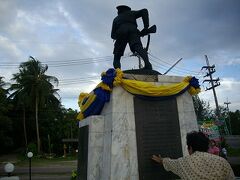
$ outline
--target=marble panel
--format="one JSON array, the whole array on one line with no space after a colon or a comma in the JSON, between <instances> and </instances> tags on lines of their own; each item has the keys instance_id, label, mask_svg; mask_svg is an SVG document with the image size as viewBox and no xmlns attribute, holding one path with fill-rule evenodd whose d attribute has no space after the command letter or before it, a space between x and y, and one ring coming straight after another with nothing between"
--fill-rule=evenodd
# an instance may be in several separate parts
<instances>
[{"instance_id":1,"label":"marble panel","mask_svg":"<svg viewBox=\"0 0 240 180\"><path fill-rule=\"evenodd\" d=\"M100 115L92 115L94 116L90 116L80 121L79 122L79 128L84 126L88 125L92 127L94 128L90 128L90 131L95 132L103 132L104 122L104 116Z\"/></svg>"},{"instance_id":2,"label":"marble panel","mask_svg":"<svg viewBox=\"0 0 240 180\"><path fill-rule=\"evenodd\" d=\"M184 78L185 77L177 76L173 76L163 75L159 75L158 78L158 82L165 83L177 83L181 82Z\"/></svg>"},{"instance_id":3,"label":"marble panel","mask_svg":"<svg viewBox=\"0 0 240 180\"><path fill-rule=\"evenodd\" d=\"M136 132L135 130L131 130L129 131L128 132L128 137L129 153L130 168L130 172L131 176L135 176L137 177L139 176L138 171L138 162L137 149Z\"/></svg>"},{"instance_id":4,"label":"marble panel","mask_svg":"<svg viewBox=\"0 0 240 180\"><path fill-rule=\"evenodd\" d=\"M179 109L179 112L185 111L184 112L194 111L194 107L192 97L188 92L186 92L181 95L177 97L177 101Z\"/></svg>"},{"instance_id":5,"label":"marble panel","mask_svg":"<svg viewBox=\"0 0 240 180\"><path fill-rule=\"evenodd\" d=\"M128 135L127 131L121 131L123 132L117 131L113 131L112 134L112 145L111 164L111 179L115 179L117 176L117 179L129 179L130 177L130 163L129 152Z\"/></svg>"},{"instance_id":6,"label":"marble panel","mask_svg":"<svg viewBox=\"0 0 240 180\"><path fill-rule=\"evenodd\" d=\"M104 120L104 116L98 115L96 116L91 116L91 119L89 119L90 123L91 128L92 127L90 131L93 132L103 132L104 130L104 126L105 122Z\"/></svg>"},{"instance_id":7,"label":"marble panel","mask_svg":"<svg viewBox=\"0 0 240 180\"><path fill-rule=\"evenodd\" d=\"M198 127L195 112L193 111L189 112L179 112L179 121L181 137L182 146L183 154L184 156L188 155L188 153L186 143L186 137L187 133L188 133L195 130L196 132L198 129Z\"/></svg>"},{"instance_id":8,"label":"marble panel","mask_svg":"<svg viewBox=\"0 0 240 180\"><path fill-rule=\"evenodd\" d=\"M136 136L135 131L131 130L127 130L125 131L113 131L112 134L112 144L111 165L111 174L114 175L118 174L118 175L114 177L119 177L125 179L129 179L131 175L132 176L138 176L138 166L137 155Z\"/></svg>"},{"instance_id":9,"label":"marble panel","mask_svg":"<svg viewBox=\"0 0 240 180\"><path fill-rule=\"evenodd\" d=\"M127 144L128 146L128 135L127 131L112 131L112 155L118 154L118 150L121 148L126 147Z\"/></svg>"},{"instance_id":10,"label":"marble panel","mask_svg":"<svg viewBox=\"0 0 240 180\"><path fill-rule=\"evenodd\" d=\"M113 110L112 108L113 113L118 112L134 112L133 99L133 95L124 90L122 87L115 87L113 92L112 93L112 100Z\"/></svg>"},{"instance_id":11,"label":"marble panel","mask_svg":"<svg viewBox=\"0 0 240 180\"><path fill-rule=\"evenodd\" d=\"M103 166L102 161L103 156L102 155L103 151L102 147L90 147L88 151L88 168L87 172L88 180L96 180L100 179Z\"/></svg>"},{"instance_id":12,"label":"marble panel","mask_svg":"<svg viewBox=\"0 0 240 180\"><path fill-rule=\"evenodd\" d=\"M88 145L88 162L87 179L90 180L95 180L100 179L101 174L103 167L103 163L102 165L103 159L103 153L104 137L104 133L103 135L104 129L104 116L99 115L97 116L91 116L79 122L79 127L81 127L89 125Z\"/></svg>"},{"instance_id":13,"label":"marble panel","mask_svg":"<svg viewBox=\"0 0 240 180\"><path fill-rule=\"evenodd\" d=\"M104 132L104 138L103 155L103 159L102 164L104 165L102 170L101 177L100 179L103 180L110 180L111 172L111 158L112 136L112 132L110 131L106 132Z\"/></svg>"},{"instance_id":14,"label":"marble panel","mask_svg":"<svg viewBox=\"0 0 240 180\"><path fill-rule=\"evenodd\" d=\"M111 164L111 180L118 179L124 180L129 179L130 179L130 164L128 159L124 159L120 158L121 156L120 157L117 153L116 155L112 155L112 162L115 162ZM125 152L128 151L128 147L124 147L120 149L119 150L119 154L127 153Z\"/></svg>"},{"instance_id":15,"label":"marble panel","mask_svg":"<svg viewBox=\"0 0 240 180\"><path fill-rule=\"evenodd\" d=\"M129 180L139 180L139 176L131 176Z\"/></svg>"},{"instance_id":16,"label":"marble panel","mask_svg":"<svg viewBox=\"0 0 240 180\"><path fill-rule=\"evenodd\" d=\"M115 131L122 131L131 130L135 130L135 117L134 113L123 112L119 112L117 113L113 113L113 118L114 120L112 122L112 130Z\"/></svg>"},{"instance_id":17,"label":"marble panel","mask_svg":"<svg viewBox=\"0 0 240 180\"><path fill-rule=\"evenodd\" d=\"M156 82L158 79L158 75L144 75L130 74L124 74L123 77L127 79L137 80L139 81L152 82Z\"/></svg>"},{"instance_id":18,"label":"marble panel","mask_svg":"<svg viewBox=\"0 0 240 180\"><path fill-rule=\"evenodd\" d=\"M87 147L92 148L93 146L93 148L97 147L101 147L103 148L104 139L103 132L90 132L89 135L89 146Z\"/></svg>"},{"instance_id":19,"label":"marble panel","mask_svg":"<svg viewBox=\"0 0 240 180\"><path fill-rule=\"evenodd\" d=\"M78 124L79 128L89 125L89 118L91 117L88 117L78 122Z\"/></svg>"},{"instance_id":20,"label":"marble panel","mask_svg":"<svg viewBox=\"0 0 240 180\"><path fill-rule=\"evenodd\" d=\"M104 120L105 118L104 127L104 132L111 132L112 130L113 118L113 114L111 113L112 114L108 114L103 117L105 117Z\"/></svg>"},{"instance_id":21,"label":"marble panel","mask_svg":"<svg viewBox=\"0 0 240 180\"><path fill-rule=\"evenodd\" d=\"M198 130L198 127L195 113L193 103L192 96L187 92L186 92L181 95L177 97L178 114L179 118L179 123L181 136L182 148L183 154L184 156L188 155L188 152L186 142L186 134L194 130Z\"/></svg>"}]
</instances>

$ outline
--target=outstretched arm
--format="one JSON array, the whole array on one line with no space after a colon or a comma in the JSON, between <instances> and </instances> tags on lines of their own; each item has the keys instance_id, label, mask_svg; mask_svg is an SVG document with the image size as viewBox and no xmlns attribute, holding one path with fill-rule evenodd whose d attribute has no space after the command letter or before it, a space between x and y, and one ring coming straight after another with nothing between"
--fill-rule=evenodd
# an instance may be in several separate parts
<instances>
[{"instance_id":1,"label":"outstretched arm","mask_svg":"<svg viewBox=\"0 0 240 180\"><path fill-rule=\"evenodd\" d=\"M162 165L163 165L164 169L167 171L171 171L175 174L176 174L181 177L182 173L181 175L181 168L180 164L181 158L177 159L163 158L162 159L161 155L155 156L157 155L153 155L152 157L152 161L153 160L158 163Z\"/></svg>"},{"instance_id":2,"label":"outstretched arm","mask_svg":"<svg viewBox=\"0 0 240 180\"><path fill-rule=\"evenodd\" d=\"M161 155L152 155L152 160L153 160L158 163L162 165L163 162L161 161L163 161Z\"/></svg>"},{"instance_id":3,"label":"outstretched arm","mask_svg":"<svg viewBox=\"0 0 240 180\"><path fill-rule=\"evenodd\" d=\"M134 11L135 13L135 17L136 19L142 17L144 27L146 30L149 26L149 19L148 10L146 9L140 9L142 10Z\"/></svg>"}]
</instances>

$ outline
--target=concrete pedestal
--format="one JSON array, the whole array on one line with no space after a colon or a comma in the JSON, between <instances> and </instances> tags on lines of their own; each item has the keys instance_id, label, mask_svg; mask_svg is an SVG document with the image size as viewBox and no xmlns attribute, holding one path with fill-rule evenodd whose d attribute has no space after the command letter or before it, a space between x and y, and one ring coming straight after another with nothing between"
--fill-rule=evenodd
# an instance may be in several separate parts
<instances>
[{"instance_id":1,"label":"concrete pedestal","mask_svg":"<svg viewBox=\"0 0 240 180\"><path fill-rule=\"evenodd\" d=\"M87 152L81 156L83 157L87 154L87 162L79 162L79 168L86 166L85 170L78 172L81 173L85 173L84 179L93 180L132 180L147 179L144 174L145 171L143 166L139 166L139 156L138 158L139 151L138 147L141 142L141 133L136 134L136 107L134 105L135 97L120 87L115 87L112 92L110 102L105 104L101 115L97 116L91 116L79 122L80 133L82 128L88 127L87 138ZM177 117L179 129L180 145L178 149L181 155L182 156L187 155L186 136L187 132L194 130L198 130L198 128L191 95L187 92L177 97L176 96ZM156 76L134 75L128 74L127 77L129 78L146 81L151 81L157 84L168 84L181 82L183 78L174 76ZM80 147L82 143L80 139L79 143ZM160 114L158 118L162 119ZM171 158L171 152L169 155ZM148 119L145 120L147 123Z\"/></svg>"}]
</instances>

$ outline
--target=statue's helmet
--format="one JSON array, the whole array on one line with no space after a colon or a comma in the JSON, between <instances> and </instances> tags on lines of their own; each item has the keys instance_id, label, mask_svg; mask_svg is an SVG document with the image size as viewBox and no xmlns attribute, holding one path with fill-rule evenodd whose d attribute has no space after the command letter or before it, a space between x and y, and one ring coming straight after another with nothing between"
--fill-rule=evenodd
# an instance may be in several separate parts
<instances>
[{"instance_id":1,"label":"statue's helmet","mask_svg":"<svg viewBox=\"0 0 240 180\"><path fill-rule=\"evenodd\" d=\"M125 5L120 5L115 8L118 10L118 14L119 13L127 11L130 11L131 9L129 6Z\"/></svg>"}]
</instances>

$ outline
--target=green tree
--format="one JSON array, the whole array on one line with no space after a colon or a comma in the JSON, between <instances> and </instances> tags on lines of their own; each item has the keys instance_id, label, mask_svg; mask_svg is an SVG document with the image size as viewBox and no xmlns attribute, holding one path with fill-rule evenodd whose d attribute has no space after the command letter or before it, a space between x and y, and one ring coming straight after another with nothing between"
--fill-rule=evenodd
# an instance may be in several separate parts
<instances>
[{"instance_id":1,"label":"green tree","mask_svg":"<svg viewBox=\"0 0 240 180\"><path fill-rule=\"evenodd\" d=\"M219 105L218 108L219 114L219 118L226 118L228 115L228 111L226 107ZM214 114L217 114L217 111L215 107L214 112Z\"/></svg>"},{"instance_id":2,"label":"green tree","mask_svg":"<svg viewBox=\"0 0 240 180\"><path fill-rule=\"evenodd\" d=\"M232 130L232 134L235 135L240 135L240 111L238 110L234 111L236 112L229 112L231 126Z\"/></svg>"},{"instance_id":3,"label":"green tree","mask_svg":"<svg viewBox=\"0 0 240 180\"><path fill-rule=\"evenodd\" d=\"M78 136L78 128L76 118L78 114L78 112L71 109L66 109L63 107L54 108L53 106L49 107L48 107L41 109L39 119L40 119L39 124L40 122L40 131L45 133L41 133L41 136L42 148L45 152L49 152L49 141L48 136L50 137L51 141L50 148L51 146L51 152L56 153L54 154L62 155L63 151L63 144L62 140L65 139L76 139ZM73 143L70 147L74 147L77 143Z\"/></svg>"},{"instance_id":4,"label":"green tree","mask_svg":"<svg viewBox=\"0 0 240 180\"><path fill-rule=\"evenodd\" d=\"M68 109L63 110L63 113L64 117L63 115L64 127L65 127L63 133L65 138L76 138L78 133L78 128L76 124L77 124L76 118L78 113L77 111L70 108Z\"/></svg>"},{"instance_id":5,"label":"green tree","mask_svg":"<svg viewBox=\"0 0 240 180\"><path fill-rule=\"evenodd\" d=\"M56 77L47 75L45 74L48 69L48 66L43 64L39 61L30 56L29 60L26 62L21 63L19 69L19 73L14 74L12 80L16 81L16 84L19 84L14 87L16 91L20 92L19 96L21 96L20 101L23 97L28 99L24 100L24 104L26 104L26 102L32 106L35 110L35 115L36 133L37 141L38 153L40 153L40 145L39 124L39 109L40 107L44 107L49 100L57 100L56 96L58 90L54 89L54 85L52 83L58 84L58 80Z\"/></svg>"},{"instance_id":6,"label":"green tree","mask_svg":"<svg viewBox=\"0 0 240 180\"><path fill-rule=\"evenodd\" d=\"M4 88L6 84L3 80L3 77L0 77L0 143L1 145L0 152L5 152L9 150L13 147L13 142L12 133L13 129L12 128L12 120L8 117L8 113L11 108L11 106L7 99L7 97L8 91Z\"/></svg>"},{"instance_id":7,"label":"green tree","mask_svg":"<svg viewBox=\"0 0 240 180\"><path fill-rule=\"evenodd\" d=\"M194 107L198 122L199 121L205 121L203 120L207 119L212 116L212 110L211 110L209 102L205 102L205 101L200 99L199 96L195 95L194 97L193 95L193 99Z\"/></svg>"},{"instance_id":8,"label":"green tree","mask_svg":"<svg viewBox=\"0 0 240 180\"><path fill-rule=\"evenodd\" d=\"M20 109L22 110L23 122L23 132L24 136L25 148L27 148L28 141L27 139L26 122L26 107L30 105L28 96L28 92L26 92L24 87L23 84L17 83L16 84L12 84L9 89L9 91L13 91L12 92L8 98L11 99L12 99L13 104L15 104L16 109ZM12 75L14 76L13 80L17 81L15 82L20 82L20 76L16 76L16 74Z\"/></svg>"}]
</instances>

